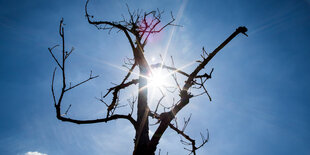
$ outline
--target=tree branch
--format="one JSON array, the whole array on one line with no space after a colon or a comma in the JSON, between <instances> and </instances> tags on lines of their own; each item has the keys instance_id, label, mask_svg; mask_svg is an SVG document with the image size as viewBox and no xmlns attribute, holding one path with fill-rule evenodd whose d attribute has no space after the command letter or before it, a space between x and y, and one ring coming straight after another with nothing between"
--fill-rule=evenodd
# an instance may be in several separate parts
<instances>
[{"instance_id":1,"label":"tree branch","mask_svg":"<svg viewBox=\"0 0 310 155\"><path fill-rule=\"evenodd\" d=\"M64 30L63 23L63 18L60 22L59 31L62 41L62 65L60 65L60 64L51 51L55 46L53 48L49 48L49 50L52 55L52 56L57 63L59 68L61 68L62 74L62 86L60 95L57 102L54 90L54 81L55 79L56 67L53 73L52 80L51 89L54 102L54 105L56 109L56 115L58 119L63 121L68 122L79 124L90 124L95 123L106 122L111 120L122 119L127 119L136 129L136 122L131 116L131 114L125 115L121 115L117 114L98 119L88 120L81 120L73 119L66 117L62 117L66 115L67 115L68 111L71 106L71 104L64 114L61 114L61 105L63 97L65 93L66 92L91 80L98 77L99 76L92 76L92 72L90 73L90 77L87 79L73 86L70 85L70 87L66 89L66 83L65 66L66 58L71 54L72 50L71 50L70 54L65 51ZM131 84L127 83L122 85L122 86L126 85L130 85Z\"/></svg>"},{"instance_id":2,"label":"tree branch","mask_svg":"<svg viewBox=\"0 0 310 155\"><path fill-rule=\"evenodd\" d=\"M169 125L171 121L179 111L189 103L189 99L194 96L190 94L189 94L188 90L193 84L192 80L196 77L200 70L202 70L215 55L226 45L235 37L240 33L246 34L244 33L248 30L244 27L240 27L232 34L220 45L211 53L209 54L207 58L202 61L190 75L187 80L180 93L180 97L181 97L180 103L173 107L171 111L164 113L161 114L163 119L161 119L161 122L159 126L151 139L149 146L151 150L156 150L156 146L157 146L161 137Z\"/></svg>"},{"instance_id":3,"label":"tree branch","mask_svg":"<svg viewBox=\"0 0 310 155\"><path fill-rule=\"evenodd\" d=\"M185 77L189 77L191 76L187 73L177 68L173 67L160 63L155 63L157 64L153 64L152 63L151 68L161 68L159 67L163 68L174 71L174 72L179 73L182 75L187 76ZM205 73L205 74L195 76L195 78L201 78L205 77L207 78L211 78L210 74ZM212 70L211 74L213 72Z\"/></svg>"},{"instance_id":4,"label":"tree branch","mask_svg":"<svg viewBox=\"0 0 310 155\"><path fill-rule=\"evenodd\" d=\"M130 114L126 115L120 115L116 114L108 117L106 118L97 119L87 120L78 120L65 117L62 117L59 112L59 116L57 113L57 117L60 121L61 120L65 122L69 122L77 124L91 124L96 123L107 122L113 120L120 119L124 119L129 120L133 125L135 129L136 127L136 121L132 118ZM61 109L57 110L60 111L60 110Z\"/></svg>"},{"instance_id":5,"label":"tree branch","mask_svg":"<svg viewBox=\"0 0 310 155\"><path fill-rule=\"evenodd\" d=\"M81 85L82 84L88 82L88 81L93 79L99 77L99 75L95 76L89 75L91 76L87 79L73 86L68 87L70 88L65 89L65 92L70 90Z\"/></svg>"}]
</instances>

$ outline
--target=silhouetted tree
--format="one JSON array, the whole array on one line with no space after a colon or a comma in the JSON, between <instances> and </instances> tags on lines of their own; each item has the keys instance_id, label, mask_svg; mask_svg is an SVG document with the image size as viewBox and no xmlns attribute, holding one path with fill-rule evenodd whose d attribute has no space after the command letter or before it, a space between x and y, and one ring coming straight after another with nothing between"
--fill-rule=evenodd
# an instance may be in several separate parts
<instances>
[{"instance_id":1,"label":"silhouetted tree","mask_svg":"<svg viewBox=\"0 0 310 155\"><path fill-rule=\"evenodd\" d=\"M119 85L109 88L107 93L98 99L107 106L107 113L105 118L89 120L83 120L68 118L67 114L71 106L62 114L61 106L63 99L65 93L74 88L88 81L98 77L99 76L93 76L91 71L89 78L75 85L67 85L66 78L66 61L74 49L66 52L65 45L65 39L63 23L63 18L60 22L59 29L59 34L62 40L62 57L60 60L55 57L52 50L59 45L48 49L60 69L62 78L62 87L59 97L56 97L54 89L54 83L56 68L53 73L51 89L57 118L62 121L80 124L86 124L106 122L118 119L124 119L129 121L133 126L136 132L134 142L134 155L151 155L155 154L156 149L162 136L168 127L175 131L182 136L181 142L185 145L191 146L185 149L191 154L196 154L196 150L200 148L209 141L209 132L205 138L201 133L202 140L201 144L197 145L195 140L186 134L184 131L191 117L184 119L184 126L179 128L176 120L176 116L180 110L189 104L191 98L205 94L212 100L205 87L205 82L212 77L213 68L210 73L198 74L221 49L240 33L246 34L247 29L244 27L239 27L221 44L212 52L208 53L202 48L201 60L196 62L200 63L191 73L187 73L175 67L173 61L171 66L165 64L164 61L156 64L150 65L146 59L144 53L144 49L150 36L160 32L169 26L179 26L174 24L175 19L171 12L171 20L162 26L161 21L161 16L163 12L158 10L147 12L138 11L131 12L128 8L129 19L124 19L120 21L99 21L93 20L93 16L90 15L87 8L89 1L87 0L85 7L85 14L88 22L100 30L116 30L124 33L131 47L133 59L128 59L126 65L130 66L126 75ZM166 94L161 91L163 96L159 100L155 109L150 109L148 105L148 78L152 76L152 72L154 68L166 68L175 82L175 88L179 95L179 99L168 107L161 103ZM127 87L138 84L138 96L130 101L131 112L128 114L116 114L115 111L120 106L119 101L119 92ZM152 137L149 137L149 118L156 119L158 127ZM129 80L133 71L138 66L139 74L139 78ZM186 77L186 81L182 85L178 82L176 73ZM202 89L202 93L195 95L190 91L190 88ZM108 104L103 99L111 93L112 95L112 101ZM135 120L132 116L135 108L137 108L137 117ZM159 107L164 109L160 112ZM175 120L174 124L171 120Z\"/></svg>"}]
</instances>

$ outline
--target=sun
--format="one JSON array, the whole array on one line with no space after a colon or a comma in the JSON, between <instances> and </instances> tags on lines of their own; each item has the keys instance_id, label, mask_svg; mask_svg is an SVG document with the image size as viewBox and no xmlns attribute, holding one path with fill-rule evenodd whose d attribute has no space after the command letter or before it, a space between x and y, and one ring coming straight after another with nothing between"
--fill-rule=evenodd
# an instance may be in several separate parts
<instances>
[{"instance_id":1,"label":"sun","mask_svg":"<svg viewBox=\"0 0 310 155\"><path fill-rule=\"evenodd\" d=\"M166 85L167 85L167 80L168 80L166 75L164 74L162 69L154 69L153 71L152 69L152 74L149 78L148 80L149 84L149 86L154 87L162 87Z\"/></svg>"}]
</instances>

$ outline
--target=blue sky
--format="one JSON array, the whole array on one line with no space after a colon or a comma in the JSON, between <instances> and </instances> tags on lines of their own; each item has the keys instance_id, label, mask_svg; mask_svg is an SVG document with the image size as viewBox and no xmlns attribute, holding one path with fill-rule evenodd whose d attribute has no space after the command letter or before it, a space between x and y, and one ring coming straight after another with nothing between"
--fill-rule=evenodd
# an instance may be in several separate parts
<instances>
[{"instance_id":1,"label":"blue sky","mask_svg":"<svg viewBox=\"0 0 310 155\"><path fill-rule=\"evenodd\" d=\"M90 12L99 18L111 20L120 18L122 13L126 14L126 3L133 9L141 8L145 10L160 8L166 11L165 17L169 18L169 11L173 12L182 27L168 28L160 35L158 40L148 44L146 48L146 57L159 59L159 54L167 50L169 55L174 56L176 66L182 66L200 58L201 49L204 45L208 51L212 51L240 25L248 26L249 38L239 35L215 57L205 70L215 67L212 79L207 84L208 90L214 100L210 103L206 95L192 99L190 104L179 115L180 119L192 113L192 119L186 132L199 140L199 133L208 129L210 133L210 141L197 153L222 155L231 154L245 155L252 154L298 154L303 155L310 154L309 134L310 126L310 72L310 49L309 44L310 28L310 0L251 0L190 1L172 0L133 1L93 0L90 5ZM102 124L80 125L60 122L56 119L50 89L52 70L56 66L49 54L47 48L59 43L58 28L60 19L64 16L67 47L75 46L76 51L72 54L68 67L69 81L78 81L88 77L90 70L100 75L99 79L94 80L74 90L65 96L64 106L72 105L69 116L84 119L105 116L105 107L94 99L111 86L111 82L119 83L126 73L108 64L121 66L124 56L132 57L129 44L122 33L100 31L87 23L84 14L84 1L49 1L39 0L25 1L12 0L8 1L0 1L0 49L1 97L0 154L24 155L28 152L39 152L51 155L64 154L132 154L134 131L128 122L120 120ZM186 154L177 134L168 129L159 145L162 151L171 154ZM184 69L189 72L196 64Z\"/></svg>"}]
</instances>

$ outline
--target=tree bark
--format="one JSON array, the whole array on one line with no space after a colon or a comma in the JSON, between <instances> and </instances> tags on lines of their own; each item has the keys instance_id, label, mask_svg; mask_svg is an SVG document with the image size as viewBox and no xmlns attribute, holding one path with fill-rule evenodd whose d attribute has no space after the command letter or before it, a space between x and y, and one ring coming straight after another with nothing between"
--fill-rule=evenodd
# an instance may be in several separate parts
<instances>
[{"instance_id":1,"label":"tree bark","mask_svg":"<svg viewBox=\"0 0 310 155\"><path fill-rule=\"evenodd\" d=\"M148 92L146 87L147 85L147 80L145 76L147 76L148 75L144 71L140 69L139 84L138 102L137 119L137 128L135 138L135 149L133 154L136 155L140 155L145 154L149 142L149 138L148 129L149 131L148 124L149 126L148 117L148 111L149 111L147 103L147 98Z\"/></svg>"},{"instance_id":2,"label":"tree bark","mask_svg":"<svg viewBox=\"0 0 310 155\"><path fill-rule=\"evenodd\" d=\"M148 94L147 81L147 77L149 76L150 72L149 67L145 59L143 54L143 50L141 48L140 50L136 48L136 61L138 61L139 69L140 73L139 74L139 83L137 113L137 128L135 138L135 148L133 154L136 155L154 155L154 152L152 153L148 151L148 147L147 147L150 141L149 134L149 122L148 118L149 110L147 99Z\"/></svg>"}]
</instances>

